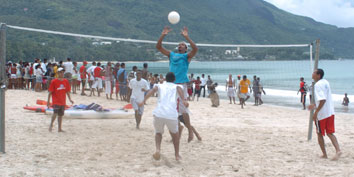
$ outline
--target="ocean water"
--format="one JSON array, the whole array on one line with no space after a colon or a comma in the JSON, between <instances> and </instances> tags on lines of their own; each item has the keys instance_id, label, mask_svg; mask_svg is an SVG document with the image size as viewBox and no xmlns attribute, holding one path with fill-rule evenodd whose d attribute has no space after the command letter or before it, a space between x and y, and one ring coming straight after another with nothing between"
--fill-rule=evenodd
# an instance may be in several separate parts
<instances>
[{"instance_id":1,"label":"ocean water","mask_svg":"<svg viewBox=\"0 0 354 177\"><path fill-rule=\"evenodd\" d=\"M218 92L221 97L226 99L225 87L226 83L225 81L229 74L232 74L235 79L237 75L246 75L252 83L253 75L260 77L261 82L265 89L267 95L262 95L262 98L265 104L269 104L294 107L301 109L302 105L300 102L300 95L296 95L299 88L299 78L304 76L306 84L311 85L312 79L311 80L313 62L302 60L300 61L216 61L208 62L192 61L189 67L189 74L194 72L194 77L201 76L201 74L210 75L214 82L218 82L219 86L217 88ZM354 103L350 103L348 108L341 105L345 93L348 93L349 99L354 102L354 60L319 60L319 68L322 68L325 72L324 78L328 80L330 84L336 112L341 112L354 113ZM149 71L155 74L166 74L169 69L169 62L147 62ZM141 62L128 62L126 65L127 70L131 70L132 66L136 66L140 69L144 64ZM253 104L254 100L252 96L247 105ZM309 96L307 96L307 105L309 102Z\"/></svg>"}]
</instances>

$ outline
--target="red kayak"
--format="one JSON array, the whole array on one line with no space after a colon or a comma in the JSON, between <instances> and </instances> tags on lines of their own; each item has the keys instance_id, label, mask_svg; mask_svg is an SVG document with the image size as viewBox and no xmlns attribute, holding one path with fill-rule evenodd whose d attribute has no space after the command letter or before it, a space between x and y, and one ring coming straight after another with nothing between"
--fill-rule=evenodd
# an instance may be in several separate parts
<instances>
[{"instance_id":1,"label":"red kayak","mask_svg":"<svg viewBox=\"0 0 354 177\"><path fill-rule=\"evenodd\" d=\"M23 108L27 110L29 110L37 112L45 112L46 111L46 107L42 106L24 106Z\"/></svg>"}]
</instances>

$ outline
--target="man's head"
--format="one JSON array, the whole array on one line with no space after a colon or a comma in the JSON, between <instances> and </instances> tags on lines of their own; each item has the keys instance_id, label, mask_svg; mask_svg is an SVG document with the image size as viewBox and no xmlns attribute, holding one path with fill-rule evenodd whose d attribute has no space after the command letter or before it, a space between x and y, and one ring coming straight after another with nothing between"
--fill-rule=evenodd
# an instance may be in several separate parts
<instances>
[{"instance_id":1,"label":"man's head","mask_svg":"<svg viewBox=\"0 0 354 177\"><path fill-rule=\"evenodd\" d=\"M347 93L345 93L345 97L347 97Z\"/></svg>"},{"instance_id":2,"label":"man's head","mask_svg":"<svg viewBox=\"0 0 354 177\"><path fill-rule=\"evenodd\" d=\"M318 69L314 71L312 75L312 79L314 79L317 83L318 80L322 79L324 75L324 71L322 69Z\"/></svg>"},{"instance_id":3,"label":"man's head","mask_svg":"<svg viewBox=\"0 0 354 177\"><path fill-rule=\"evenodd\" d=\"M73 64L76 68L77 65L77 62L73 62Z\"/></svg>"},{"instance_id":4,"label":"man's head","mask_svg":"<svg viewBox=\"0 0 354 177\"><path fill-rule=\"evenodd\" d=\"M180 42L178 45L178 52L181 53L186 53L188 48L187 44L184 42Z\"/></svg>"},{"instance_id":5,"label":"man's head","mask_svg":"<svg viewBox=\"0 0 354 177\"><path fill-rule=\"evenodd\" d=\"M191 74L191 78L193 78L194 74L192 72Z\"/></svg>"},{"instance_id":6,"label":"man's head","mask_svg":"<svg viewBox=\"0 0 354 177\"><path fill-rule=\"evenodd\" d=\"M125 63L121 63L121 68L125 68Z\"/></svg>"},{"instance_id":7,"label":"man's head","mask_svg":"<svg viewBox=\"0 0 354 177\"><path fill-rule=\"evenodd\" d=\"M208 75L208 79L210 79L210 75Z\"/></svg>"},{"instance_id":8,"label":"man's head","mask_svg":"<svg viewBox=\"0 0 354 177\"><path fill-rule=\"evenodd\" d=\"M198 82L200 79L199 75L197 78Z\"/></svg>"},{"instance_id":9,"label":"man's head","mask_svg":"<svg viewBox=\"0 0 354 177\"><path fill-rule=\"evenodd\" d=\"M93 66L96 66L96 62L94 60L92 63Z\"/></svg>"},{"instance_id":10,"label":"man's head","mask_svg":"<svg viewBox=\"0 0 354 177\"><path fill-rule=\"evenodd\" d=\"M168 72L166 75L166 81L169 82L174 82L175 80L175 76L173 72Z\"/></svg>"},{"instance_id":11,"label":"man's head","mask_svg":"<svg viewBox=\"0 0 354 177\"><path fill-rule=\"evenodd\" d=\"M137 71L137 66L133 66L132 69L134 72Z\"/></svg>"},{"instance_id":12,"label":"man's head","mask_svg":"<svg viewBox=\"0 0 354 177\"><path fill-rule=\"evenodd\" d=\"M142 76L142 71L141 70L137 70L136 73L136 78L137 76L136 80L139 81L141 80Z\"/></svg>"},{"instance_id":13,"label":"man's head","mask_svg":"<svg viewBox=\"0 0 354 177\"><path fill-rule=\"evenodd\" d=\"M83 65L85 66L89 63L87 61L83 61Z\"/></svg>"},{"instance_id":14,"label":"man's head","mask_svg":"<svg viewBox=\"0 0 354 177\"><path fill-rule=\"evenodd\" d=\"M100 61L99 63L98 61L97 66L100 67L101 65Z\"/></svg>"},{"instance_id":15,"label":"man's head","mask_svg":"<svg viewBox=\"0 0 354 177\"><path fill-rule=\"evenodd\" d=\"M241 79L241 75L239 75L237 77L239 81Z\"/></svg>"},{"instance_id":16,"label":"man's head","mask_svg":"<svg viewBox=\"0 0 354 177\"><path fill-rule=\"evenodd\" d=\"M43 61L45 63L47 63L47 59L45 57Z\"/></svg>"},{"instance_id":17,"label":"man's head","mask_svg":"<svg viewBox=\"0 0 354 177\"><path fill-rule=\"evenodd\" d=\"M202 78L204 78L204 76L206 75L202 74Z\"/></svg>"},{"instance_id":18,"label":"man's head","mask_svg":"<svg viewBox=\"0 0 354 177\"><path fill-rule=\"evenodd\" d=\"M148 68L148 63L144 63L143 66L143 68Z\"/></svg>"},{"instance_id":19,"label":"man's head","mask_svg":"<svg viewBox=\"0 0 354 177\"><path fill-rule=\"evenodd\" d=\"M57 70L59 78L64 78L64 75L65 69L61 67L59 68L57 69L59 70Z\"/></svg>"},{"instance_id":20,"label":"man's head","mask_svg":"<svg viewBox=\"0 0 354 177\"><path fill-rule=\"evenodd\" d=\"M300 81L304 81L304 78L302 77L301 76Z\"/></svg>"},{"instance_id":21,"label":"man's head","mask_svg":"<svg viewBox=\"0 0 354 177\"><path fill-rule=\"evenodd\" d=\"M258 76L257 81L260 81L260 78Z\"/></svg>"},{"instance_id":22,"label":"man's head","mask_svg":"<svg viewBox=\"0 0 354 177\"><path fill-rule=\"evenodd\" d=\"M67 61L70 62L71 60L71 58L67 58Z\"/></svg>"},{"instance_id":23,"label":"man's head","mask_svg":"<svg viewBox=\"0 0 354 177\"><path fill-rule=\"evenodd\" d=\"M243 75L243 80L247 80L247 76L245 75Z\"/></svg>"},{"instance_id":24,"label":"man's head","mask_svg":"<svg viewBox=\"0 0 354 177\"><path fill-rule=\"evenodd\" d=\"M111 66L111 62L109 61L107 64L107 66Z\"/></svg>"}]
</instances>

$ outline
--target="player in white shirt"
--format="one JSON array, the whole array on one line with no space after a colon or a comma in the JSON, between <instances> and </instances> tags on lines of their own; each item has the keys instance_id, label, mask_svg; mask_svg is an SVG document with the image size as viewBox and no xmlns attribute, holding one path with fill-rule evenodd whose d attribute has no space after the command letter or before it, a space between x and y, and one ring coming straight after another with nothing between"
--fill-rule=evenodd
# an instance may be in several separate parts
<instances>
[{"instance_id":1,"label":"player in white shirt","mask_svg":"<svg viewBox=\"0 0 354 177\"><path fill-rule=\"evenodd\" d=\"M94 70L96 67L96 63L97 62L93 61L91 66L87 69L87 72L89 76L88 81L91 92L92 94L92 88L94 80L95 80L94 75ZM93 96L95 96L95 94L93 91Z\"/></svg>"},{"instance_id":2,"label":"player in white shirt","mask_svg":"<svg viewBox=\"0 0 354 177\"><path fill-rule=\"evenodd\" d=\"M327 80L323 79L324 73L323 69L318 69L313 72L312 77L315 81L314 92L315 100L315 104L310 105L308 108L311 110L315 109L314 113L313 118L316 124L317 133L318 137L318 142L323 154L322 158L327 158L327 152L326 154L325 144L323 136L327 135L331 141L336 150L336 154L332 160L338 160L341 154L341 151L336 137L333 133L335 132L334 117L334 109L329 82Z\"/></svg>"},{"instance_id":3,"label":"player in white shirt","mask_svg":"<svg viewBox=\"0 0 354 177\"><path fill-rule=\"evenodd\" d=\"M142 72L140 71L136 71L136 78L132 79L129 83L129 87L132 91L132 96L131 94L130 102L135 111L136 127L138 130L139 128L142 116L144 109L144 105L140 106L138 106L138 104L144 101L144 93L149 90L147 81L144 79L142 79Z\"/></svg>"},{"instance_id":4,"label":"player in white shirt","mask_svg":"<svg viewBox=\"0 0 354 177\"><path fill-rule=\"evenodd\" d=\"M175 157L177 161L181 159L179 152L179 138L178 117L177 104L178 106L177 98L180 97L184 106L188 107L188 102L184 98L183 89L179 86L173 83L175 80L175 76L172 72L168 72L166 76L166 81L162 84L155 84L153 88L148 93L144 98L143 102L139 103L139 106L143 106L147 99L155 93L158 92L158 97L157 106L153 112L154 120L153 122L155 130L155 137L156 151L153 155L154 159L159 160L160 158L160 151L161 147L162 135L164 131L164 125L167 126L170 132L174 146L175 152Z\"/></svg>"}]
</instances>

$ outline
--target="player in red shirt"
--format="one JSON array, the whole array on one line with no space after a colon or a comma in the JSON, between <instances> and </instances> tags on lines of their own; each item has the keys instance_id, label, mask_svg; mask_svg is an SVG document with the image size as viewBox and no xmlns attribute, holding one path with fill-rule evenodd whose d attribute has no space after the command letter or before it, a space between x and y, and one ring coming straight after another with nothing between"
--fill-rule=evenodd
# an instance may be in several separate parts
<instances>
[{"instance_id":1,"label":"player in red shirt","mask_svg":"<svg viewBox=\"0 0 354 177\"><path fill-rule=\"evenodd\" d=\"M94 93L94 89L97 88L98 96L100 96L100 93L103 87L102 82L102 75L101 70L102 72L101 63L99 62L98 61L97 66L94 70L93 72L95 81L94 82L93 86L92 87L91 93Z\"/></svg>"},{"instance_id":2,"label":"player in red shirt","mask_svg":"<svg viewBox=\"0 0 354 177\"><path fill-rule=\"evenodd\" d=\"M81 95L86 95L84 91L85 91L86 79L87 72L86 69L87 71L86 65L87 67L87 61L84 61L82 66L80 68L80 75L82 86L82 91Z\"/></svg>"},{"instance_id":3,"label":"player in red shirt","mask_svg":"<svg viewBox=\"0 0 354 177\"><path fill-rule=\"evenodd\" d=\"M301 97L300 101L303 105L303 108L305 111L306 107L306 95L307 93L306 84L303 77L301 77L300 80L300 87L297 93L297 95L300 91L301 93Z\"/></svg>"},{"instance_id":4,"label":"player in red shirt","mask_svg":"<svg viewBox=\"0 0 354 177\"><path fill-rule=\"evenodd\" d=\"M50 125L49 130L51 132L53 127L53 123L58 115L58 132L63 132L62 128L62 118L64 114L66 102L66 95L68 96L69 100L73 105L74 103L71 99L70 95L70 91L71 89L69 81L66 79L64 79L64 68L59 68L58 71L58 78L52 80L48 90L49 91L47 105L49 108L50 104L50 98L52 95L53 107L54 112L53 114Z\"/></svg>"},{"instance_id":5,"label":"player in red shirt","mask_svg":"<svg viewBox=\"0 0 354 177\"><path fill-rule=\"evenodd\" d=\"M201 87L200 88L201 81L199 76L198 75L197 80L194 80L195 88L195 90L192 100L193 102L196 94L197 96L197 102L199 100Z\"/></svg>"}]
</instances>

